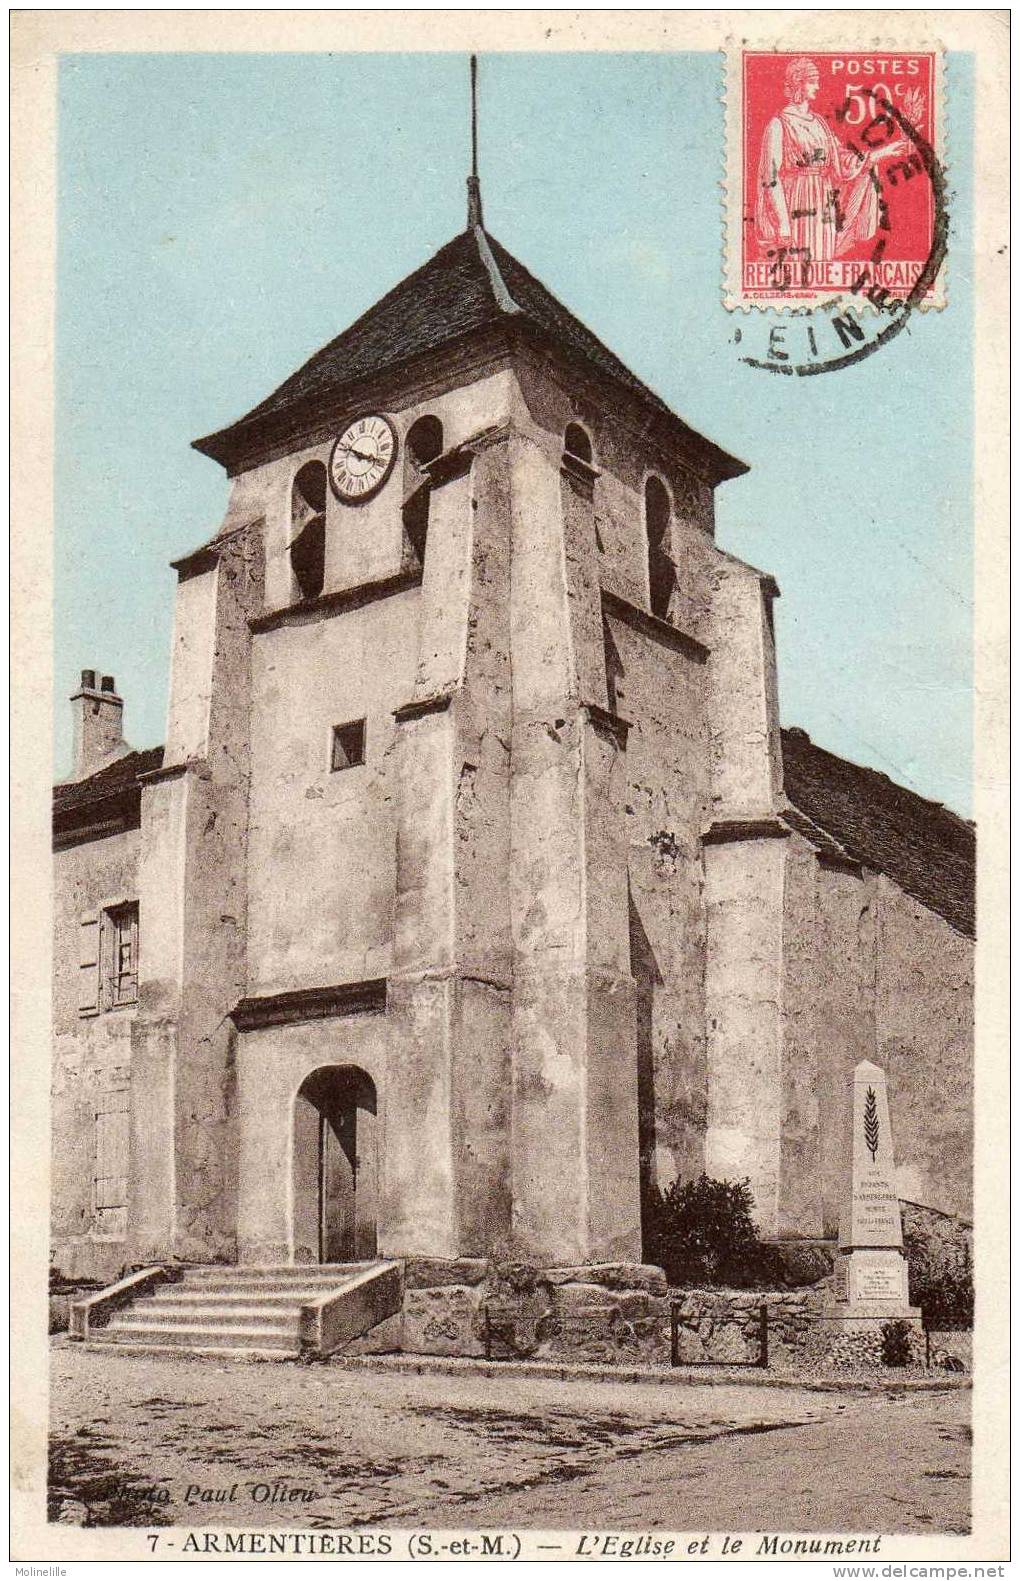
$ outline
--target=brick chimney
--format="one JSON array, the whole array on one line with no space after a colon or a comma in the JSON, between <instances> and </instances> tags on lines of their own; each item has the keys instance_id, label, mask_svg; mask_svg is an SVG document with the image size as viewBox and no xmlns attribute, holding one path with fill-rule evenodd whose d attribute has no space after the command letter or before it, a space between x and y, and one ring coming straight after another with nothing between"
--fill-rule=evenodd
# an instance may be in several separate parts
<instances>
[{"instance_id":1,"label":"brick chimney","mask_svg":"<svg viewBox=\"0 0 1020 1581\"><path fill-rule=\"evenodd\" d=\"M74 723L74 766L69 780L83 780L131 750L122 736L123 700L116 692L114 677L107 675L100 676L96 670L86 669L81 672L81 687L71 698Z\"/></svg>"}]
</instances>

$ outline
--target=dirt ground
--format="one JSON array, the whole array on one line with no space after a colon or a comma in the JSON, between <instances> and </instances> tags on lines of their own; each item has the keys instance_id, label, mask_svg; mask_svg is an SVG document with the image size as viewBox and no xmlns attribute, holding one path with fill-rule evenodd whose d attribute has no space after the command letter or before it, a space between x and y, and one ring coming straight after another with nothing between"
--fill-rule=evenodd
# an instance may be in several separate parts
<instances>
[{"instance_id":1,"label":"dirt ground","mask_svg":"<svg viewBox=\"0 0 1020 1581\"><path fill-rule=\"evenodd\" d=\"M657 1385L348 1371L336 1366L152 1358L85 1351L61 1340L54 1343L51 1391L51 1520L96 1525L158 1526L504 1528L703 1531L964 1532L969 1529L970 1393L966 1390L914 1393L817 1392L791 1386Z\"/></svg>"}]
</instances>

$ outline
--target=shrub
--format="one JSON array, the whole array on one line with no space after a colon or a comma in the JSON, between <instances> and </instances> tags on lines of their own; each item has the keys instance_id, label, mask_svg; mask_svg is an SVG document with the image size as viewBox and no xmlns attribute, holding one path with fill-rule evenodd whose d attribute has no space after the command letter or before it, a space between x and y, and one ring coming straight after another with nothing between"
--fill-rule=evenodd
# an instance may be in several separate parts
<instances>
[{"instance_id":1,"label":"shrub","mask_svg":"<svg viewBox=\"0 0 1020 1581\"><path fill-rule=\"evenodd\" d=\"M974 1297L972 1256L966 1241L948 1242L929 1238L915 1231L905 1234L904 1243L908 1261L910 1297L913 1304L921 1308L924 1324L929 1329L945 1331L971 1330L973 1326Z\"/></svg>"},{"instance_id":2,"label":"shrub","mask_svg":"<svg viewBox=\"0 0 1020 1581\"><path fill-rule=\"evenodd\" d=\"M881 1330L881 1352L883 1365L890 1367L904 1367L911 1363L912 1357L910 1339L910 1326L905 1320L899 1319L883 1323Z\"/></svg>"},{"instance_id":3,"label":"shrub","mask_svg":"<svg viewBox=\"0 0 1020 1581\"><path fill-rule=\"evenodd\" d=\"M695 1181L676 1180L664 1191L653 1185L645 1196L645 1256L663 1268L671 1284L754 1285L767 1275L773 1249L761 1244L753 1217L753 1199L749 1181L716 1180L703 1174Z\"/></svg>"},{"instance_id":4,"label":"shrub","mask_svg":"<svg viewBox=\"0 0 1020 1581\"><path fill-rule=\"evenodd\" d=\"M770 1271L773 1275L773 1282L777 1287L798 1288L817 1284L832 1273L834 1261L834 1252L831 1246L808 1245L787 1242L762 1248L772 1254L773 1267Z\"/></svg>"}]
</instances>

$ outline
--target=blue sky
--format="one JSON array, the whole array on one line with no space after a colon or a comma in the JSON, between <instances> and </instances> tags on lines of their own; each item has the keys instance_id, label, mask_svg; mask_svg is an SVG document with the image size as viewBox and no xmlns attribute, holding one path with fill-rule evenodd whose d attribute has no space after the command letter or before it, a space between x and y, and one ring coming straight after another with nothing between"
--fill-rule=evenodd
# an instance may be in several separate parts
<instances>
[{"instance_id":1,"label":"blue sky","mask_svg":"<svg viewBox=\"0 0 1020 1581\"><path fill-rule=\"evenodd\" d=\"M175 578L167 563L216 531L228 496L224 473L189 443L246 411L320 346L463 227L467 142L467 63L462 55L162 55L65 56L60 67L55 582L56 773L70 766L70 692L82 666L114 673L127 702L126 734L139 747L163 740ZM858 366L807 380L780 379L743 365L733 342L734 318L720 306L721 57L714 54L560 54L484 56L481 65L481 170L487 227L690 423L751 464L751 473L717 492L720 545L774 573L783 593L776 610L782 720L804 726L816 740L968 815L971 809L972 451L969 56L949 58L951 252L947 310L914 315L905 333Z\"/></svg>"}]
</instances>

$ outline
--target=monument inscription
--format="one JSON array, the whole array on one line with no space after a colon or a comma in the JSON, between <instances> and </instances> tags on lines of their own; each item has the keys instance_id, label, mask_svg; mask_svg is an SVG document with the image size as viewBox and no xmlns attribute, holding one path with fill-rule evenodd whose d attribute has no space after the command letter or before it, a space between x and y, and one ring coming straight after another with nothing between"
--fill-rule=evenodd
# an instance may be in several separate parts
<instances>
[{"instance_id":1,"label":"monument inscription","mask_svg":"<svg viewBox=\"0 0 1020 1581\"><path fill-rule=\"evenodd\" d=\"M847 1299L851 1302L905 1303L908 1299L906 1262L901 1253L890 1257L888 1253L881 1253L876 1257L865 1251L857 1251L850 1261Z\"/></svg>"},{"instance_id":2,"label":"monument inscription","mask_svg":"<svg viewBox=\"0 0 1020 1581\"><path fill-rule=\"evenodd\" d=\"M902 1247L902 1232L898 1197L895 1188L893 1155L885 1075L877 1066L864 1061L854 1071L853 1096L851 1183L849 1210L841 1222L840 1247Z\"/></svg>"}]
</instances>

